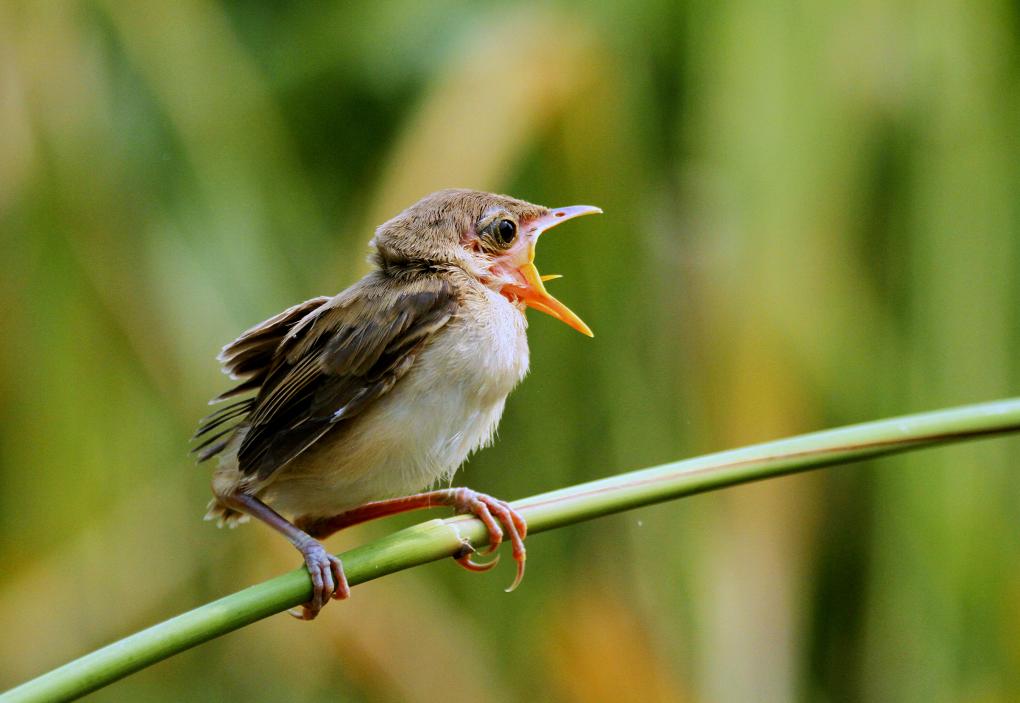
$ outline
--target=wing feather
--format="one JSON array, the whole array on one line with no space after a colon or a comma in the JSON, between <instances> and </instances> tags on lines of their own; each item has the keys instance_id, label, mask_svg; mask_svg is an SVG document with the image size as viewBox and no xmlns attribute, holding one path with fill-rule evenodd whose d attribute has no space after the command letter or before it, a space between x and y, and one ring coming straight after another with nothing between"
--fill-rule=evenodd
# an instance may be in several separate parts
<instances>
[{"instance_id":1,"label":"wing feather","mask_svg":"<svg viewBox=\"0 0 1020 703\"><path fill-rule=\"evenodd\" d=\"M243 380L240 384L213 398L209 403L214 404L260 388L271 367L273 353L295 324L331 299L327 297L316 297L291 307L245 331L233 342L225 346L217 357L226 373L236 380ZM213 440L233 432L245 421L246 417L256 405L256 398L246 398L230 403L202 418L192 440L198 439L231 421L235 421L234 425L193 447L191 451L196 454L199 462L205 461L223 450L229 442L230 437L213 445Z\"/></svg>"},{"instance_id":2,"label":"wing feather","mask_svg":"<svg viewBox=\"0 0 1020 703\"><path fill-rule=\"evenodd\" d=\"M287 310L244 334L220 354L226 370L239 377L249 376L248 380L220 397L231 397L242 386L259 389L239 427L246 430L237 454L240 471L264 479L303 453L327 433L336 432L391 389L407 372L422 346L455 315L457 300L451 283L441 274L420 277L397 288L383 273L375 273L333 299L316 299ZM219 426L222 417L205 421L199 431L203 435Z\"/></svg>"}]
</instances>

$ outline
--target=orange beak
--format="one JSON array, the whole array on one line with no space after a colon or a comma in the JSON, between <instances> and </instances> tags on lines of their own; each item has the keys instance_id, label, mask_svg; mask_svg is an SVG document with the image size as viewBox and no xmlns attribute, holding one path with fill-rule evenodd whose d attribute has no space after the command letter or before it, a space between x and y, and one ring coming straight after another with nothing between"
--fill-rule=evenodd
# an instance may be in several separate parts
<instances>
[{"instance_id":1,"label":"orange beak","mask_svg":"<svg viewBox=\"0 0 1020 703\"><path fill-rule=\"evenodd\" d=\"M514 282L504 286L505 290L528 306L557 318L582 334L593 337L591 329L573 312L546 291L543 282L561 277L557 275L541 276L534 264L535 251L538 238L544 231L575 217L592 214L601 214L602 210L593 206L579 205L552 209L548 214L534 220L521 223L520 239L502 259L500 267Z\"/></svg>"}]
</instances>

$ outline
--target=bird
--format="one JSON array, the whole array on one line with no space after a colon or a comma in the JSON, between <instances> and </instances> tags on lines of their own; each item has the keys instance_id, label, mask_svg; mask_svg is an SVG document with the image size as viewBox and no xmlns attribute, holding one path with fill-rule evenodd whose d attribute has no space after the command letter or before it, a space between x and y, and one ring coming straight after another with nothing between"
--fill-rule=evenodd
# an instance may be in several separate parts
<instances>
[{"instance_id":1,"label":"bird","mask_svg":"<svg viewBox=\"0 0 1020 703\"><path fill-rule=\"evenodd\" d=\"M291 614L306 620L314 619L329 599L347 599L351 592L340 560L318 541L352 524L407 511L442 505L483 520L489 535L488 555L508 538L517 570L511 590L523 579L527 523L507 502L468 488L427 488L451 484L454 473L474 451L491 444L508 396L529 370L526 308L553 316L584 335L594 336L583 320L545 290L545 283L560 276L541 276L534 263L536 243L542 233L567 220L603 211L591 205L549 208L504 195L465 189L447 189L429 194L377 228L369 243L371 271L334 297L319 296L293 306L246 330L217 356L224 372L240 383L209 402L232 401L200 420L193 449L199 461L217 458L206 519L232 527L253 517L282 534L302 555L313 585L311 599ZM476 562L469 544L456 561L472 571L487 571L496 561Z\"/></svg>"}]
</instances>

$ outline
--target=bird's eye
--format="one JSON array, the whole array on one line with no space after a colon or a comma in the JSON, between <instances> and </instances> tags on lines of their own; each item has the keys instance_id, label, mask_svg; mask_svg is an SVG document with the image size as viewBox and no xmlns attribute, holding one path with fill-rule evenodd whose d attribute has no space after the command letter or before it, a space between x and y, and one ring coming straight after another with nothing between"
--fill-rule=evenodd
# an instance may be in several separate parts
<instances>
[{"instance_id":1,"label":"bird's eye","mask_svg":"<svg viewBox=\"0 0 1020 703\"><path fill-rule=\"evenodd\" d=\"M494 233L497 240L502 246L509 246L515 239L517 232L517 225L511 220L507 219L503 219L499 221L494 229Z\"/></svg>"}]
</instances>

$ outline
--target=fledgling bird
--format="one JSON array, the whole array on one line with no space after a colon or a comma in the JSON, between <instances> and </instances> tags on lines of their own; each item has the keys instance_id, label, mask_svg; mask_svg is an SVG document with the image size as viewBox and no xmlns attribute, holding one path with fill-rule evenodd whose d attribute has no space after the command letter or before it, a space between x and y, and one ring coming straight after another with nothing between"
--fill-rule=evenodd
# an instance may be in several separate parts
<instances>
[{"instance_id":1,"label":"fledgling bird","mask_svg":"<svg viewBox=\"0 0 1020 703\"><path fill-rule=\"evenodd\" d=\"M557 276L540 276L533 262L539 234L570 218L602 212L594 206L575 206L551 209L505 196L470 190L443 190L427 196L379 227L371 241L373 271L336 296L314 298L292 307L251 328L223 349L218 359L239 385L214 399L212 403L253 392L204 418L195 436L204 440L196 449L200 461L218 456L207 518L232 526L253 516L279 531L301 552L312 579L313 595L298 616L312 620L329 599L350 596L341 562L317 541L348 525L404 511L444 504L479 517L488 527L491 553L507 534L517 566L514 588L524 574L526 523L506 502L463 488L414 493L448 480L469 455L492 440L508 394L529 370L525 307L548 313L588 336L593 335L583 321L546 291L543 282ZM477 564L469 552L457 560L470 570L486 570L495 563Z\"/></svg>"}]
</instances>

